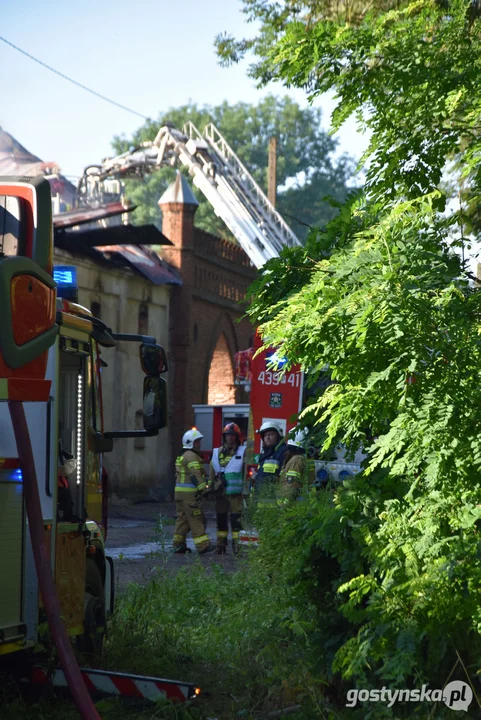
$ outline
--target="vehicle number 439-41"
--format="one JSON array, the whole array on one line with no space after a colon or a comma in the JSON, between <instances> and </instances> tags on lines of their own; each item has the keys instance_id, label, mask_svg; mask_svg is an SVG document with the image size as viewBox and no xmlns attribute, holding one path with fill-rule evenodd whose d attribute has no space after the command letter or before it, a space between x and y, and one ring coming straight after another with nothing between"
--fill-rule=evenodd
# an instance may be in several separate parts
<instances>
[{"instance_id":1,"label":"vehicle number 439-41","mask_svg":"<svg viewBox=\"0 0 481 720\"><path fill-rule=\"evenodd\" d=\"M301 373L292 373L284 374L277 372L263 371L259 373L257 380L264 385L274 385L289 384L293 387L299 387L300 385Z\"/></svg>"}]
</instances>

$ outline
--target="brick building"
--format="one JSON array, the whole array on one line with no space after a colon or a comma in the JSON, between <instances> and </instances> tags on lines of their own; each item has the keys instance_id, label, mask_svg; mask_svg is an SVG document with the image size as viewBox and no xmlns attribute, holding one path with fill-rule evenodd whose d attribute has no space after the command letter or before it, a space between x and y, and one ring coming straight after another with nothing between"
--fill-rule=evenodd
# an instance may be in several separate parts
<instances>
[{"instance_id":1,"label":"brick building","mask_svg":"<svg viewBox=\"0 0 481 720\"><path fill-rule=\"evenodd\" d=\"M241 319L245 311L244 301L247 289L256 276L256 271L242 247L194 227L194 218L198 203L184 178L178 173L176 180L166 191L159 201L163 216L162 232L173 244L162 248L162 258L179 271L182 278L182 286L174 286L171 291L169 322L169 348L171 365L169 373L171 461L179 451L182 434L193 422L192 404L219 404L249 401L241 387L234 385L234 354L252 345L253 327L246 318Z\"/></svg>"},{"instance_id":2,"label":"brick building","mask_svg":"<svg viewBox=\"0 0 481 720\"><path fill-rule=\"evenodd\" d=\"M163 216L163 235L153 226L123 225L125 208L119 202L115 211L79 209L64 213L74 200L75 188L60 175L56 163L44 163L0 128L0 174L13 175L44 174L51 183L56 215L55 228L55 263L76 265L78 269L79 301L113 328L153 335L168 349L170 364L168 376L170 409L168 429L161 431L159 438L145 441L124 439L106 459L112 486L116 491L127 494L142 493L157 487L162 495L173 491L173 461L180 448L182 433L193 424L192 404L227 404L249 401L242 387L234 385L234 354L252 345L253 327L243 316L246 291L256 276L256 271L242 247L196 228L194 218L198 203L181 173L159 201ZM104 411L109 428L141 426L141 375L139 371L137 348L111 350L110 373L104 373ZM157 252L173 269L166 267L148 248L170 240L173 244L164 246ZM72 229L79 226L91 234Z\"/></svg>"}]
</instances>

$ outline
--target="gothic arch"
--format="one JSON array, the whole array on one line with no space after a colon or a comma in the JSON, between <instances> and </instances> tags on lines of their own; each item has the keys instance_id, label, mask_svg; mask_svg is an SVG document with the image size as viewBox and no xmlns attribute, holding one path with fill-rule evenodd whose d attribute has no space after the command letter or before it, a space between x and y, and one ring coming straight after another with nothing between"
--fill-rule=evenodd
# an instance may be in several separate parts
<instances>
[{"instance_id":1,"label":"gothic arch","mask_svg":"<svg viewBox=\"0 0 481 720\"><path fill-rule=\"evenodd\" d=\"M238 349L238 343L234 324L231 318L227 313L223 313L214 327L209 348L207 365L205 373L205 395L204 402L208 404L227 404L236 402L236 388L234 384L234 356Z\"/></svg>"},{"instance_id":2,"label":"gothic arch","mask_svg":"<svg viewBox=\"0 0 481 720\"><path fill-rule=\"evenodd\" d=\"M225 333L222 332L219 337L210 362L207 391L207 404L214 405L234 404L236 397L234 379L234 370L231 356Z\"/></svg>"}]
</instances>

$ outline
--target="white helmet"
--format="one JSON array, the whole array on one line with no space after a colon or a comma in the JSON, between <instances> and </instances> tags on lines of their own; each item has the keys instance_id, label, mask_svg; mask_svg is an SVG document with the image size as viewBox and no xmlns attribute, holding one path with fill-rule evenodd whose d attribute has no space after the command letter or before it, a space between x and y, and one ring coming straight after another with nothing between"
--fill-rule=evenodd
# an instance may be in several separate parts
<instances>
[{"instance_id":1,"label":"white helmet","mask_svg":"<svg viewBox=\"0 0 481 720\"><path fill-rule=\"evenodd\" d=\"M184 433L182 440L182 444L184 449L192 449L194 445L195 440L201 439L204 437L202 433L195 428L193 428Z\"/></svg>"},{"instance_id":2,"label":"white helmet","mask_svg":"<svg viewBox=\"0 0 481 720\"><path fill-rule=\"evenodd\" d=\"M270 420L263 422L258 432L262 435L260 436L263 437L264 433L269 430L274 430L278 433L281 438L283 437L283 431L279 423L275 421Z\"/></svg>"},{"instance_id":3,"label":"white helmet","mask_svg":"<svg viewBox=\"0 0 481 720\"><path fill-rule=\"evenodd\" d=\"M303 429L298 429L295 427L290 431L289 436L287 442L288 446L300 447L304 447L304 444L308 434L307 430Z\"/></svg>"}]
</instances>

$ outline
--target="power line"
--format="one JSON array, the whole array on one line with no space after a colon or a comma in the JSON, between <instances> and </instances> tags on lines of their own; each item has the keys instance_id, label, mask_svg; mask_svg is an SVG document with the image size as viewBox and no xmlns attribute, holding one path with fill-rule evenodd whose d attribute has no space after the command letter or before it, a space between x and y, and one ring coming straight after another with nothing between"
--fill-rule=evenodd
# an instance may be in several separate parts
<instances>
[{"instance_id":1,"label":"power line","mask_svg":"<svg viewBox=\"0 0 481 720\"><path fill-rule=\"evenodd\" d=\"M0 35L0 40L2 41L27 57L59 76L84 90L109 103L117 107L147 120L150 118L103 95L91 89L48 65L12 43Z\"/></svg>"}]
</instances>

